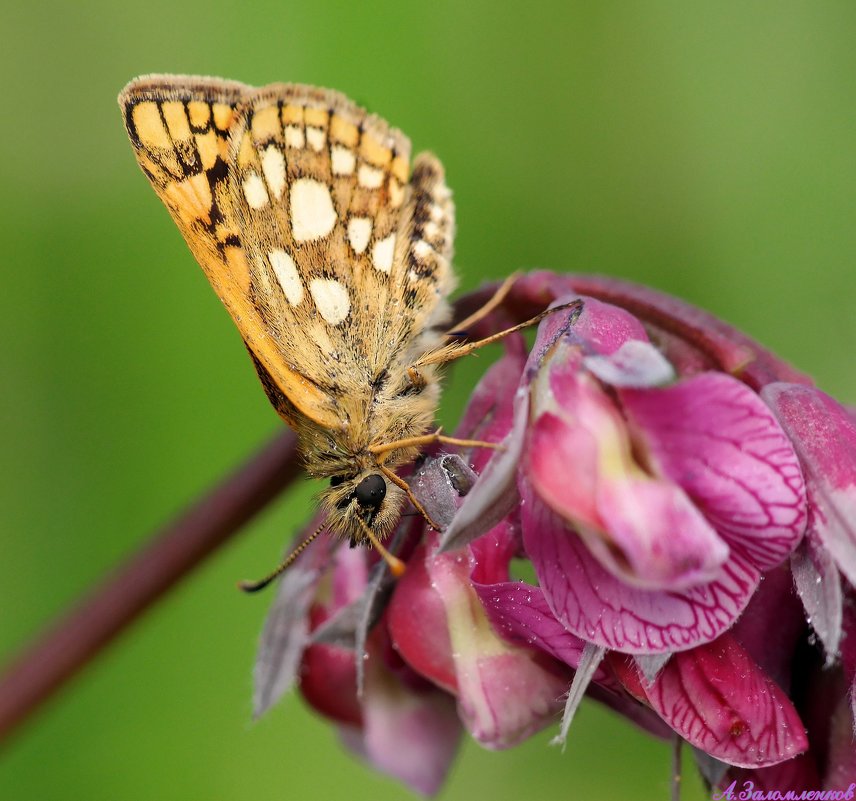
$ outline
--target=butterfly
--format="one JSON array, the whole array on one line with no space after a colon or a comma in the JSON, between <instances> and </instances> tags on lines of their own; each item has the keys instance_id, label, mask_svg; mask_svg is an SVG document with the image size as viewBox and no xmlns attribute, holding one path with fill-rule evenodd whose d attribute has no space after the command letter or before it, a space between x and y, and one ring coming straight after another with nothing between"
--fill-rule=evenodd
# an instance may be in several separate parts
<instances>
[{"instance_id":1,"label":"butterfly","mask_svg":"<svg viewBox=\"0 0 856 801\"><path fill-rule=\"evenodd\" d=\"M281 418L295 431L306 472L330 482L320 497L329 530L355 544L373 544L397 573L404 566L382 546L397 522L406 497L430 522L430 518L396 470L410 463L431 442L478 445L431 431L440 397L440 366L533 321L478 342L463 343L445 331L451 315L448 297L456 282L451 264L455 210L440 161L423 152L412 161L409 139L338 92L297 84L274 84L260 88L209 77L150 75L132 80L118 96L127 131L140 167L169 211L202 269L239 330L268 398ZM321 528L267 578L244 587L260 590L287 566ZM508 281L488 305L457 328L465 328L500 302Z\"/></svg>"}]
</instances>

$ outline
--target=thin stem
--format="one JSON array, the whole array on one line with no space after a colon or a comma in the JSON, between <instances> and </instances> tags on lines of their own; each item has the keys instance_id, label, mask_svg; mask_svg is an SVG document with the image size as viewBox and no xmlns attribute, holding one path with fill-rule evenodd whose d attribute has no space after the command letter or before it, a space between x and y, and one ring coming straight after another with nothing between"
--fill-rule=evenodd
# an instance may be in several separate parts
<instances>
[{"instance_id":1,"label":"thin stem","mask_svg":"<svg viewBox=\"0 0 856 801\"><path fill-rule=\"evenodd\" d=\"M4 740L39 707L137 617L260 511L300 473L296 452L296 437L289 431L280 435L158 533L152 540L9 663L0 675L0 741Z\"/></svg>"}]
</instances>

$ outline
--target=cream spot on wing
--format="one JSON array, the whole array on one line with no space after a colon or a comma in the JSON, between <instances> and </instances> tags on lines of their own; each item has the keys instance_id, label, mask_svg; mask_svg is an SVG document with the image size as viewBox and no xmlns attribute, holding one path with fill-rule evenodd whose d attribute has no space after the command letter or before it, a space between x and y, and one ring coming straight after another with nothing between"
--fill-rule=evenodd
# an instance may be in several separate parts
<instances>
[{"instance_id":1,"label":"cream spot on wing","mask_svg":"<svg viewBox=\"0 0 856 801\"><path fill-rule=\"evenodd\" d=\"M395 243L395 234L391 234L385 238L375 243L372 250L372 258L374 266L377 270L386 273L390 273L392 268Z\"/></svg>"},{"instance_id":2,"label":"cream spot on wing","mask_svg":"<svg viewBox=\"0 0 856 801\"><path fill-rule=\"evenodd\" d=\"M353 250L358 254L362 254L367 248L372 232L372 219L364 217L353 217L349 220L348 227L348 237Z\"/></svg>"},{"instance_id":3,"label":"cream spot on wing","mask_svg":"<svg viewBox=\"0 0 856 801\"><path fill-rule=\"evenodd\" d=\"M329 189L325 184L310 178L301 178L293 183L290 190L290 200L291 222L294 239L299 242L318 239L328 235L336 224L337 216Z\"/></svg>"},{"instance_id":4,"label":"cream spot on wing","mask_svg":"<svg viewBox=\"0 0 856 801\"><path fill-rule=\"evenodd\" d=\"M305 144L304 133L301 127L294 125L288 125L285 129L285 140L287 147L298 148L298 149L303 148Z\"/></svg>"},{"instance_id":5,"label":"cream spot on wing","mask_svg":"<svg viewBox=\"0 0 856 801\"><path fill-rule=\"evenodd\" d=\"M335 348L328 333L331 330L329 324L323 322L319 319L312 322L306 332L307 339L316 345L320 351L330 358L338 358L338 356L334 356Z\"/></svg>"},{"instance_id":6,"label":"cream spot on wing","mask_svg":"<svg viewBox=\"0 0 856 801\"><path fill-rule=\"evenodd\" d=\"M288 104L282 107L282 113L281 115L283 124L302 124L304 120L304 108L301 106Z\"/></svg>"},{"instance_id":7,"label":"cream spot on wing","mask_svg":"<svg viewBox=\"0 0 856 801\"><path fill-rule=\"evenodd\" d=\"M424 236L431 240L437 239L440 234L440 230L437 224L429 219L424 225L422 231Z\"/></svg>"},{"instance_id":8,"label":"cream spot on wing","mask_svg":"<svg viewBox=\"0 0 856 801\"><path fill-rule=\"evenodd\" d=\"M376 189L380 187L383 181L384 174L382 170L370 166L363 163L359 168L358 173L358 183L365 188Z\"/></svg>"},{"instance_id":9,"label":"cream spot on wing","mask_svg":"<svg viewBox=\"0 0 856 801\"><path fill-rule=\"evenodd\" d=\"M259 209L265 206L269 201L264 182L260 176L254 172L250 172L244 180L243 185L244 193L248 203L253 209Z\"/></svg>"},{"instance_id":10,"label":"cream spot on wing","mask_svg":"<svg viewBox=\"0 0 856 801\"><path fill-rule=\"evenodd\" d=\"M432 193L434 199L440 203L445 203L451 199L451 190L444 184L438 184L434 189Z\"/></svg>"},{"instance_id":11,"label":"cream spot on wing","mask_svg":"<svg viewBox=\"0 0 856 801\"><path fill-rule=\"evenodd\" d=\"M431 204L429 208L429 213L430 217L434 222L439 223L445 219L446 215L443 209L439 206L435 204Z\"/></svg>"},{"instance_id":12,"label":"cream spot on wing","mask_svg":"<svg viewBox=\"0 0 856 801\"><path fill-rule=\"evenodd\" d=\"M268 255L268 259L288 302L293 306L297 306L302 301L304 294L304 289L294 260L287 252L281 249L272 249Z\"/></svg>"},{"instance_id":13,"label":"cream spot on wing","mask_svg":"<svg viewBox=\"0 0 856 801\"><path fill-rule=\"evenodd\" d=\"M316 151L321 151L325 144L325 132L320 128L312 126L307 126L306 131L306 138L311 148Z\"/></svg>"},{"instance_id":14,"label":"cream spot on wing","mask_svg":"<svg viewBox=\"0 0 856 801\"><path fill-rule=\"evenodd\" d=\"M310 292L317 308L323 319L331 325L337 325L346 319L350 310L350 299L346 288L338 280L314 278L310 283Z\"/></svg>"},{"instance_id":15,"label":"cream spot on wing","mask_svg":"<svg viewBox=\"0 0 856 801\"><path fill-rule=\"evenodd\" d=\"M351 175L355 167L355 154L349 149L335 144L331 149L332 170L335 175Z\"/></svg>"},{"instance_id":16,"label":"cream spot on wing","mask_svg":"<svg viewBox=\"0 0 856 801\"><path fill-rule=\"evenodd\" d=\"M413 244L412 249L414 254L419 260L423 262L427 261L434 251L434 249L425 241L420 239L420 240Z\"/></svg>"},{"instance_id":17,"label":"cream spot on wing","mask_svg":"<svg viewBox=\"0 0 856 801\"><path fill-rule=\"evenodd\" d=\"M284 157L279 148L275 145L271 145L266 148L262 157L262 167L266 181L272 192L274 197L278 200L282 197L286 183L286 167Z\"/></svg>"}]
</instances>

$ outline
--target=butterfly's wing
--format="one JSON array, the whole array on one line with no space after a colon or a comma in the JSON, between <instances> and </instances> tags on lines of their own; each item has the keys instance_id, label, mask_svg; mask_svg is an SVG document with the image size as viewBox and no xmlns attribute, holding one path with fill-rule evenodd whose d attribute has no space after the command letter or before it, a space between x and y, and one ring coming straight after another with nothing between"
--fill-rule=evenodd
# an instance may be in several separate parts
<instances>
[{"instance_id":1,"label":"butterfly's wing","mask_svg":"<svg viewBox=\"0 0 856 801\"><path fill-rule=\"evenodd\" d=\"M290 424L298 413L331 430L343 425L342 404L380 379L393 361L407 359L423 348L424 331L443 317L452 279L449 262L454 214L439 163L432 156L419 156L410 175L410 143L404 136L337 93L305 86L280 84L257 89L226 81L178 76L152 76L132 82L120 96L128 130L139 161L240 330L274 406Z\"/></svg>"}]
</instances>

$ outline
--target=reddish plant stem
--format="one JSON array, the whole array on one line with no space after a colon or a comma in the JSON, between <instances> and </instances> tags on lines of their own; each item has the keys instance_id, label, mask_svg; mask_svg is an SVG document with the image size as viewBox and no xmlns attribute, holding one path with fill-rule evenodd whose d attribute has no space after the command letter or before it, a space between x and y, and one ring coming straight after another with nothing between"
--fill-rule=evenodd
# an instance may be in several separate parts
<instances>
[{"instance_id":1,"label":"reddish plant stem","mask_svg":"<svg viewBox=\"0 0 856 801\"><path fill-rule=\"evenodd\" d=\"M0 676L0 740L4 740L39 707L137 617L260 511L299 474L295 436L289 430L275 439L163 529L136 554L8 664Z\"/></svg>"}]
</instances>

